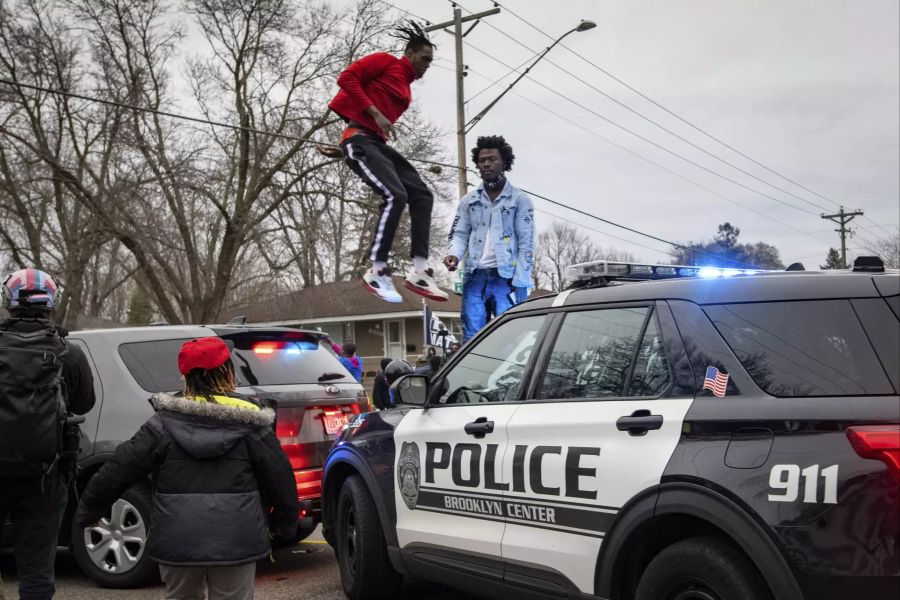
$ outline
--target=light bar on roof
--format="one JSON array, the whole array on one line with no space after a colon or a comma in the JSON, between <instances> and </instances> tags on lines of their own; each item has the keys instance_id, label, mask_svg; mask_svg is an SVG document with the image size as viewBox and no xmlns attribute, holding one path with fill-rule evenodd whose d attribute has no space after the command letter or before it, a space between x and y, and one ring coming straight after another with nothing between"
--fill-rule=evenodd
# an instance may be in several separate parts
<instances>
[{"instance_id":1,"label":"light bar on roof","mask_svg":"<svg viewBox=\"0 0 900 600\"><path fill-rule=\"evenodd\" d=\"M758 271L729 268L703 267L633 263L601 260L572 265L566 268L566 277L569 282L574 282L590 280L601 278L631 280L657 280L690 277L715 278L731 277L755 274Z\"/></svg>"}]
</instances>

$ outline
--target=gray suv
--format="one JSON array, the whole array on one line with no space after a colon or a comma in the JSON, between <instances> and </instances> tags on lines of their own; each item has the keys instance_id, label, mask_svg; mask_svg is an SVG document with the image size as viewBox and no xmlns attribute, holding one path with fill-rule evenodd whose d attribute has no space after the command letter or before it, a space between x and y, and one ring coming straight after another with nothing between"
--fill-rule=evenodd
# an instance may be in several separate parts
<instances>
[{"instance_id":1,"label":"gray suv","mask_svg":"<svg viewBox=\"0 0 900 600\"><path fill-rule=\"evenodd\" d=\"M298 540L310 534L319 520L322 465L333 440L349 419L368 410L368 400L362 386L354 380L330 350L319 345L320 332L291 329L236 326L157 326L72 332L67 340L85 350L94 374L97 402L81 427L83 435L77 490L82 490L93 475L111 458L118 444L130 438L153 413L148 399L155 392L175 392L182 388L176 354L185 340L218 334L231 348L240 391L276 408L276 433L293 467L301 506L301 523ZM63 523L60 545L70 545L77 561L85 574L100 586L120 588L141 586L156 577L156 569L146 551L151 505L150 485L142 484L125 492L99 526L81 529L71 519L77 502L71 501Z\"/></svg>"}]
</instances>

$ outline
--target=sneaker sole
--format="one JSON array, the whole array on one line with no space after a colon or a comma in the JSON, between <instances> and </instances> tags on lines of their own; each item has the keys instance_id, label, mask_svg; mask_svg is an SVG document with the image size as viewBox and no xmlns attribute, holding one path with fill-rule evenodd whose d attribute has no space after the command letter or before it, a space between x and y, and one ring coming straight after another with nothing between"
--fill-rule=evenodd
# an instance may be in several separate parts
<instances>
[{"instance_id":1,"label":"sneaker sole","mask_svg":"<svg viewBox=\"0 0 900 600\"><path fill-rule=\"evenodd\" d=\"M403 298L401 297L397 300L388 299L379 294L378 290L369 285L365 280L362 280L365 289L377 297L381 300L390 303L403 303Z\"/></svg>"},{"instance_id":2,"label":"sneaker sole","mask_svg":"<svg viewBox=\"0 0 900 600\"><path fill-rule=\"evenodd\" d=\"M448 301L448 297L442 296L438 296L430 293L426 290L408 281L404 281L404 287L415 293L424 297L435 301L439 301L443 302Z\"/></svg>"}]
</instances>

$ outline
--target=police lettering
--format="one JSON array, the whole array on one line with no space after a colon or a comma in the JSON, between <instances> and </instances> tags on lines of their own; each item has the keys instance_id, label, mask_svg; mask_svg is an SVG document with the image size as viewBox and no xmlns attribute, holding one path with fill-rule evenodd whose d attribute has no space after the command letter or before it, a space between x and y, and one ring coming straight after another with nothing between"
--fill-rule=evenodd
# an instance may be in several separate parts
<instances>
[{"instance_id":1,"label":"police lettering","mask_svg":"<svg viewBox=\"0 0 900 600\"><path fill-rule=\"evenodd\" d=\"M444 442L426 442L425 473L425 484L434 484L436 472L449 469L453 486L467 488L480 488L494 490L557 496L594 500L597 496L597 490L585 489L591 480L596 481L596 467L585 466L586 457L600 457L600 448L586 447L533 446L515 445L512 451L512 483L499 481L498 470L498 444L488 444L462 443L454 445ZM564 458L564 489L545 484L545 475L550 469L547 464L551 457ZM555 522L552 514L542 513L535 516L516 517L549 522ZM527 508L515 508L509 504L507 510L524 511L530 515ZM526 471L529 486L530 490L526 488ZM490 512L478 510L474 512Z\"/></svg>"}]
</instances>

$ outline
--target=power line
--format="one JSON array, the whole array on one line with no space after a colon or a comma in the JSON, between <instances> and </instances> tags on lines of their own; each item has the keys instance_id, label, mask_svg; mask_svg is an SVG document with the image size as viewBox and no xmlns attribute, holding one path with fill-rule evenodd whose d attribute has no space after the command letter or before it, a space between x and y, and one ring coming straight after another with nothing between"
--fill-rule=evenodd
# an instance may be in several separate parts
<instances>
[{"instance_id":1,"label":"power line","mask_svg":"<svg viewBox=\"0 0 900 600\"><path fill-rule=\"evenodd\" d=\"M536 193L523 188L519 188L521 191L550 203L602 222L612 225L657 241L671 245L677 248L686 250L714 258L717 260L723 260L745 268L756 268L755 266L749 265L730 259L724 259L720 256L688 246L675 243L653 235L644 233L630 227L624 226L567 205L563 204L545 196Z\"/></svg>"},{"instance_id":2,"label":"power line","mask_svg":"<svg viewBox=\"0 0 900 600\"><path fill-rule=\"evenodd\" d=\"M596 132L582 126L561 114L515 92L511 92L516 96L553 115L567 123L572 125L580 130L609 144L682 180L741 208L784 227L811 238L818 242L822 241L811 233L802 230L746 205L699 183L675 171L607 138Z\"/></svg>"},{"instance_id":3,"label":"power line","mask_svg":"<svg viewBox=\"0 0 900 600\"><path fill-rule=\"evenodd\" d=\"M737 206L784 227L811 238L818 242L822 241L811 232L804 231L780 220L774 218L766 213L756 210L703 185L628 148L617 143L594 131L589 129L557 112L525 96L513 91L512 94L525 101L573 126L579 130L603 141L686 182ZM473 69L469 68L469 72L491 82L491 78ZM830 233L830 230L814 232L816 233Z\"/></svg>"},{"instance_id":4,"label":"power line","mask_svg":"<svg viewBox=\"0 0 900 600\"><path fill-rule=\"evenodd\" d=\"M787 202L741 183L677 153L611 120L590 108L568 97L551 87L529 76L529 80L543 88L614 126L625 131L647 143L695 167L747 190L799 211L818 218L818 214ZM466 42L468 46L504 66L510 69L509 65L470 43Z\"/></svg>"},{"instance_id":5,"label":"power line","mask_svg":"<svg viewBox=\"0 0 900 600\"><path fill-rule=\"evenodd\" d=\"M581 103L576 101L555 89L539 81L533 77L528 76L529 80L556 95L601 119L609 124L622 130L661 150L698 168L740 187L794 209L813 216L819 216L815 213L799 207L766 193L746 185L698 163L614 121ZM468 46L509 69L510 65L479 49L470 42L465 42ZM531 48L496 27L492 26L497 31L515 41L520 45L533 52ZM593 87L574 75L572 76L589 86ZM551 61L546 60L558 68L563 69ZM769 185L766 181L760 180ZM810 202L814 206L819 206ZM809 202L800 198L805 202Z\"/></svg>"},{"instance_id":6,"label":"power line","mask_svg":"<svg viewBox=\"0 0 900 600\"><path fill-rule=\"evenodd\" d=\"M549 216L553 218L590 231L619 240L625 243L637 246L662 254L668 254L667 250L663 250L624 238L619 236L590 227L578 222L541 209L536 208L535 211Z\"/></svg>"},{"instance_id":7,"label":"power line","mask_svg":"<svg viewBox=\"0 0 900 600\"><path fill-rule=\"evenodd\" d=\"M715 171L660 144L651 140L632 130L611 120L603 115L579 102L568 97L554 88L528 76L532 82L608 123L677 158L697 168L747 190L791 208L812 216L819 217L816 213L797 206L749 186ZM510 69L509 65L470 43L466 42L468 46L504 66Z\"/></svg>"},{"instance_id":8,"label":"power line","mask_svg":"<svg viewBox=\"0 0 900 600\"><path fill-rule=\"evenodd\" d=\"M71 92L0 79L0 84L39 91L50 94L60 95L117 107L178 119L231 129L245 131L308 143L315 143L331 147L339 147L338 145L321 142L309 138L265 131L165 111L130 105L124 103L97 98ZM556 201L536 193L523 190L527 193L551 203L605 223L631 232L678 248L687 249L720 260L724 260L713 254L698 250L660 238L591 214ZM417 162L456 169L460 166L441 162L423 159L413 158ZM742 263L728 259L724 259L735 264L748 267ZM466 169L470 172L476 172L471 169Z\"/></svg>"},{"instance_id":9,"label":"power line","mask_svg":"<svg viewBox=\"0 0 900 600\"><path fill-rule=\"evenodd\" d=\"M817 192L787 176L774 170L686 119L645 94L564 44L560 43L562 47L583 61L644 99L680 121L756 165L788 182L820 198L837 206L841 206L840 203ZM552 36L522 17L514 11L497 1L496 4L533 29L552 40ZM868 216L862 217L889 235L893 234ZM625 105L601 91L603 95L623 106ZM502 32L517 43L529 49L518 40ZM547 59L549 63L565 71L566 70ZM793 194L789 194L796 198L803 199Z\"/></svg>"},{"instance_id":10,"label":"power line","mask_svg":"<svg viewBox=\"0 0 900 600\"><path fill-rule=\"evenodd\" d=\"M825 207L810 201L789 191L772 184L711 152L673 131L636 110L588 82L570 71L547 58L547 62L576 80L628 111L661 129L667 133L718 161L772 188L819 209L827 210ZM533 52L535 51L527 45L499 29L492 27L523 47Z\"/></svg>"},{"instance_id":11,"label":"power line","mask_svg":"<svg viewBox=\"0 0 900 600\"><path fill-rule=\"evenodd\" d=\"M743 184L705 167L637 134L587 107L567 97L539 81L529 76L529 80L611 124L668 153L689 163L698 168L759 195L813 216L818 216L817 214L799 207ZM678 135L595 87L547 58L552 65L625 108L705 153L769 186L806 203L819 208L823 207L772 184L726 161ZM602 72L690 126L772 173L832 203L837 203L776 172L701 129L630 86L566 46L561 44L569 51ZM466 41L470 47L507 68L509 72L493 82L493 86L513 72L517 72L520 67L514 68ZM531 52L536 53L529 46L488 22L488 26ZM554 39L548 34L498 2L494 2L549 39ZM428 23L431 21L384 0L377 1ZM893 235L876 222L864 216L888 235ZM452 0L451 4L455 4L467 12L473 12ZM489 87L478 92L485 92ZM751 212L760 213L748 208ZM805 236L810 234L803 232Z\"/></svg>"}]
</instances>

